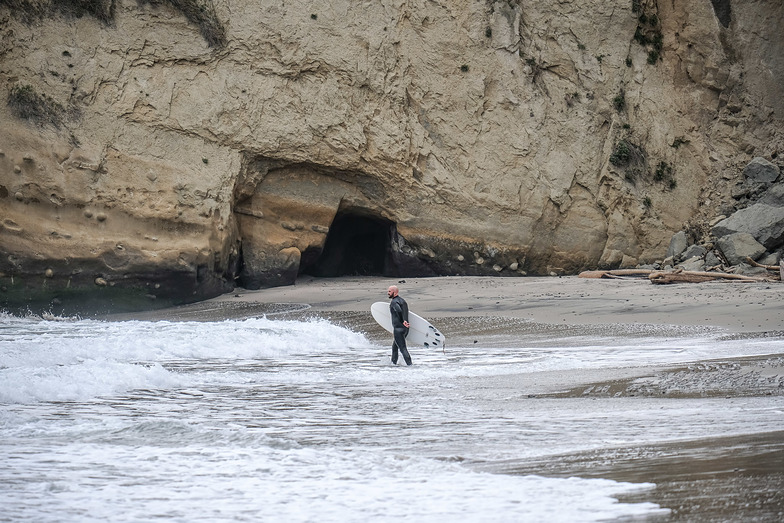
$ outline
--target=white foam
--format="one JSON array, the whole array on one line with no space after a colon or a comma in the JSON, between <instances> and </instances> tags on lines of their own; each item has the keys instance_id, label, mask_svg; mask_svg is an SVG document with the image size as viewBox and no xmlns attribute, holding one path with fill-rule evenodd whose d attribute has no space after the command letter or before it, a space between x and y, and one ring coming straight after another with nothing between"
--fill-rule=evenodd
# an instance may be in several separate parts
<instances>
[{"instance_id":1,"label":"white foam","mask_svg":"<svg viewBox=\"0 0 784 523\"><path fill-rule=\"evenodd\" d=\"M347 348L368 345L364 336L322 320L306 322L281 321L263 318L212 323L200 322L104 322L89 320L58 321L5 316L0 316L0 402L21 403L33 401L67 401L80 400L137 389L153 389L185 386L194 383L193 376L184 376L166 369L166 363L201 360L205 361L242 360L279 362L287 358L344 352ZM218 383L232 377L230 373L216 375Z\"/></svg>"},{"instance_id":2,"label":"white foam","mask_svg":"<svg viewBox=\"0 0 784 523\"><path fill-rule=\"evenodd\" d=\"M0 498L11 511L5 514L13 520L60 521L82 520L88 513L91 520L138 521L157 515L181 521L229 521L233 520L354 522L375 521L597 521L623 517L668 513L654 503L617 503L616 495L651 489L653 484L630 484L601 479L563 479L534 476L513 476L474 472L457 464L391 453L311 448L245 448L241 452L232 447L195 445L186 439L180 447L130 447L74 443L47 458L59 462L57 475L47 473L51 466L30 456L10 465L30 478L23 486L0 491ZM32 507L21 501L46 496L47 502ZM106 476L123 480L107 481Z\"/></svg>"}]
</instances>

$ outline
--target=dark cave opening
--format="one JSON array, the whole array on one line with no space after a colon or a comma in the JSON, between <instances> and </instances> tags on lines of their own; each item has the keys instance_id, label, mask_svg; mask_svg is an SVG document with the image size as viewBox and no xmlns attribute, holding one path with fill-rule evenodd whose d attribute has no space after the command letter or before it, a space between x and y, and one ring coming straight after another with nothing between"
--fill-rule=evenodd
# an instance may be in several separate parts
<instances>
[{"instance_id":1,"label":"dark cave opening","mask_svg":"<svg viewBox=\"0 0 784 523\"><path fill-rule=\"evenodd\" d=\"M324 248L320 252L309 251L303 252L299 273L320 277L357 276L394 276L391 247L395 226L394 222L378 217L349 211L338 213L331 224Z\"/></svg>"},{"instance_id":2,"label":"dark cave opening","mask_svg":"<svg viewBox=\"0 0 784 523\"><path fill-rule=\"evenodd\" d=\"M728 28L731 21L731 0L711 0L716 15L723 27Z\"/></svg>"}]
</instances>

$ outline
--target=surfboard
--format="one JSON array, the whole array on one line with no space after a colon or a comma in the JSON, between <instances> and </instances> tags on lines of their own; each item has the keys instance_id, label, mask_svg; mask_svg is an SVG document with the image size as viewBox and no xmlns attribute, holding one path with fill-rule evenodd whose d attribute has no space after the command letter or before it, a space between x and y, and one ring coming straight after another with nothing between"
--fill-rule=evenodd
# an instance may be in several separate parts
<instances>
[{"instance_id":1,"label":"surfboard","mask_svg":"<svg viewBox=\"0 0 784 523\"><path fill-rule=\"evenodd\" d=\"M406 341L406 346L418 346L430 348L445 348L445 337L430 323L419 315L409 311L409 331ZM371 307L371 313L373 317L381 327L391 333L393 332L392 321L388 302L374 302Z\"/></svg>"}]
</instances>

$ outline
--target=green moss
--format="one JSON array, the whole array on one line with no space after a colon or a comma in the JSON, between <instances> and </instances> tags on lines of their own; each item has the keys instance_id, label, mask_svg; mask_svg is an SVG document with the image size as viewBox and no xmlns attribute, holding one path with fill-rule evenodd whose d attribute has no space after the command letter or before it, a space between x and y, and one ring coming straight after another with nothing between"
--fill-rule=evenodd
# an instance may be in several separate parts
<instances>
[{"instance_id":1,"label":"green moss","mask_svg":"<svg viewBox=\"0 0 784 523\"><path fill-rule=\"evenodd\" d=\"M613 98L613 106L615 107L616 111L620 112L625 109L625 94L623 90Z\"/></svg>"},{"instance_id":2,"label":"green moss","mask_svg":"<svg viewBox=\"0 0 784 523\"><path fill-rule=\"evenodd\" d=\"M624 140L620 140L616 145L614 150L609 159L610 163L616 166L622 166L628 164L630 159L631 151L630 147L628 142Z\"/></svg>"}]
</instances>

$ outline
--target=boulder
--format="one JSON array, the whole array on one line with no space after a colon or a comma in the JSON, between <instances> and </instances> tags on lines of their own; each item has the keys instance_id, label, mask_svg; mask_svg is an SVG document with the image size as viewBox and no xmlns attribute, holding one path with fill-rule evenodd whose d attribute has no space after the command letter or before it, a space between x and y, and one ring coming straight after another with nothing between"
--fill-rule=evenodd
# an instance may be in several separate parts
<instances>
[{"instance_id":1,"label":"boulder","mask_svg":"<svg viewBox=\"0 0 784 523\"><path fill-rule=\"evenodd\" d=\"M686 271L703 271L705 268L705 264L703 258L700 256L693 256L695 257L688 258L683 262L678 265L678 267L682 268Z\"/></svg>"},{"instance_id":2,"label":"boulder","mask_svg":"<svg viewBox=\"0 0 784 523\"><path fill-rule=\"evenodd\" d=\"M672 236L666 256L668 258L672 257L675 258L679 257L688 247L688 240L685 231L680 231Z\"/></svg>"},{"instance_id":3,"label":"boulder","mask_svg":"<svg viewBox=\"0 0 784 523\"><path fill-rule=\"evenodd\" d=\"M779 253L769 253L757 260L759 264L773 266L779 264L779 260L780 258Z\"/></svg>"},{"instance_id":4,"label":"boulder","mask_svg":"<svg viewBox=\"0 0 784 523\"><path fill-rule=\"evenodd\" d=\"M757 203L767 204L773 206L784 207L784 183L780 183L772 186L763 194Z\"/></svg>"},{"instance_id":5,"label":"boulder","mask_svg":"<svg viewBox=\"0 0 784 523\"><path fill-rule=\"evenodd\" d=\"M735 233L742 232L751 234L754 238L769 250L773 250L784 242L784 208L761 203L757 203L739 211L714 226L711 231L713 235L719 238Z\"/></svg>"},{"instance_id":6,"label":"boulder","mask_svg":"<svg viewBox=\"0 0 784 523\"><path fill-rule=\"evenodd\" d=\"M700 245L693 244L686 249L682 256L684 260L688 260L688 259L696 257L702 258L707 254L707 249Z\"/></svg>"},{"instance_id":7,"label":"boulder","mask_svg":"<svg viewBox=\"0 0 784 523\"><path fill-rule=\"evenodd\" d=\"M734 273L745 276L749 276L764 277L768 276L768 272L766 268L753 266L745 263L739 263L735 268Z\"/></svg>"},{"instance_id":8,"label":"boulder","mask_svg":"<svg viewBox=\"0 0 784 523\"><path fill-rule=\"evenodd\" d=\"M763 158L759 157L756 157L744 168L743 173L744 177L748 180L756 182L769 183L774 182L778 177L780 173L779 167Z\"/></svg>"},{"instance_id":9,"label":"boulder","mask_svg":"<svg viewBox=\"0 0 784 523\"><path fill-rule=\"evenodd\" d=\"M743 232L739 232L721 237L717 242L718 246L729 262L734 266L746 261L747 257L755 260L766 252L765 247L755 240L751 234Z\"/></svg>"},{"instance_id":10,"label":"boulder","mask_svg":"<svg viewBox=\"0 0 784 523\"><path fill-rule=\"evenodd\" d=\"M731 195L734 199L739 200L743 198L754 199L765 191L767 187L767 184L751 180L747 180L736 185L731 191Z\"/></svg>"},{"instance_id":11,"label":"boulder","mask_svg":"<svg viewBox=\"0 0 784 523\"><path fill-rule=\"evenodd\" d=\"M707 267L711 267L719 265L721 265L721 261L716 254L712 251L709 251L705 256L705 263Z\"/></svg>"}]
</instances>

